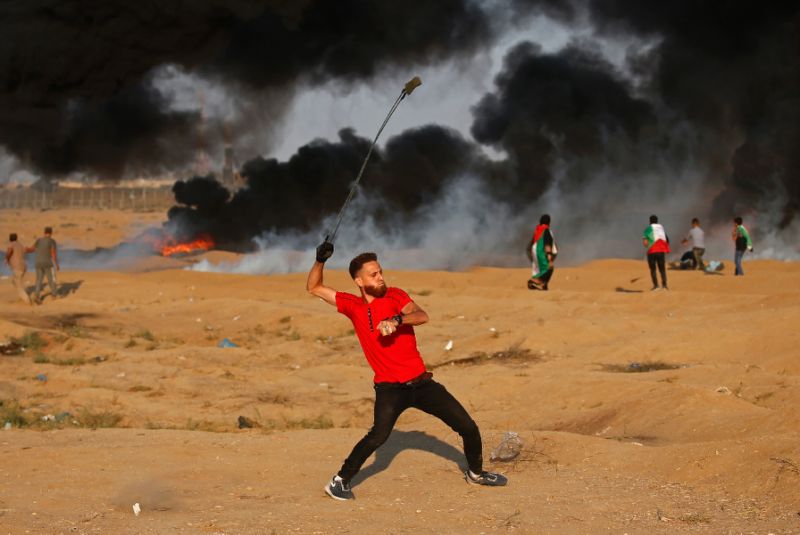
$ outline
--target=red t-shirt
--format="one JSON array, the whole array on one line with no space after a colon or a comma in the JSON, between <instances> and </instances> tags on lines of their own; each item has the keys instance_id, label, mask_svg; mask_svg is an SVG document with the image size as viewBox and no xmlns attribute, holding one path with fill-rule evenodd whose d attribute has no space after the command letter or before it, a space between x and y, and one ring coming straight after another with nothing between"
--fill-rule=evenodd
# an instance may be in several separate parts
<instances>
[{"instance_id":1,"label":"red t-shirt","mask_svg":"<svg viewBox=\"0 0 800 535\"><path fill-rule=\"evenodd\" d=\"M403 307L412 300L402 289L389 287L384 297L376 298L368 305L362 297L342 292L336 292L337 310L351 320L365 356L374 373L374 382L406 382L419 376L425 372L425 366L418 350L413 326L402 324L392 335L382 337L376 326L382 321L400 313Z\"/></svg>"}]
</instances>

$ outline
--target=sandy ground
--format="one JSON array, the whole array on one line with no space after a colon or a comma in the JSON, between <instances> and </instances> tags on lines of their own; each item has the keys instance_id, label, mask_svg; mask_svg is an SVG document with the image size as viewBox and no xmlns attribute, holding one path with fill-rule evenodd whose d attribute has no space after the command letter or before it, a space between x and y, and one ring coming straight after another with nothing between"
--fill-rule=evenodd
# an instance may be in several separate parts
<instances>
[{"instance_id":1,"label":"sandy ground","mask_svg":"<svg viewBox=\"0 0 800 535\"><path fill-rule=\"evenodd\" d=\"M747 277L669 271L671 292L651 292L644 261L604 260L557 271L548 293L526 290L527 270L477 268L463 273L385 271L390 284L405 288L432 318L417 330L419 346L435 377L462 401L482 428L487 467L509 475L506 488L477 488L464 483L460 438L439 421L413 410L403 414L392 436L354 481L355 502L341 503L327 498L321 489L371 423L372 377L346 318L304 292L305 275L253 276L189 272L174 268L198 258L178 260L146 259L147 271L61 273L66 297L33 308L18 302L7 278L0 285L0 342L22 338L35 344L20 355L0 356L0 416L14 425L0 434L0 533L612 533L800 533L800 264L763 261L745 263ZM8 222L25 219L17 232L32 233L52 219L58 237L74 246L107 246L164 215L110 212L2 214L2 233L13 231ZM487 457L509 429L520 434L525 446L516 461L491 463ZM345 272L330 272L325 283L346 291L353 286ZM225 336L240 347L216 347ZM240 415L256 427L238 429ZM143 513L134 517L132 504L139 502ZM630 373L653 366L669 369Z\"/></svg>"}]
</instances>

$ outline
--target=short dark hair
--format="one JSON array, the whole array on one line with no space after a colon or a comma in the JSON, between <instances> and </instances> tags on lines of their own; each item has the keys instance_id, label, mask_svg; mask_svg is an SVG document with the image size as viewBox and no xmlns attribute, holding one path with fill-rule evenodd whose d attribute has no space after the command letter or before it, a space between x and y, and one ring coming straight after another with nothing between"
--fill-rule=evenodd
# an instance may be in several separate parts
<instances>
[{"instance_id":1,"label":"short dark hair","mask_svg":"<svg viewBox=\"0 0 800 535\"><path fill-rule=\"evenodd\" d=\"M700 222L698 218L694 217L696 218L693 218L691 222L693 223L691 224L698 224L698 226Z\"/></svg>"},{"instance_id":2,"label":"short dark hair","mask_svg":"<svg viewBox=\"0 0 800 535\"><path fill-rule=\"evenodd\" d=\"M658 223L658 217L655 215L651 215L649 219L649 220L651 224L656 223Z\"/></svg>"},{"instance_id":3,"label":"short dark hair","mask_svg":"<svg viewBox=\"0 0 800 535\"><path fill-rule=\"evenodd\" d=\"M360 254L351 260L349 267L349 271L351 278L355 279L357 274L361 269L365 263L377 261L377 257L376 253L372 252L365 252Z\"/></svg>"},{"instance_id":4,"label":"short dark hair","mask_svg":"<svg viewBox=\"0 0 800 535\"><path fill-rule=\"evenodd\" d=\"M743 222L742 218L737 216L737 217L734 218L734 222L738 225L741 225Z\"/></svg>"},{"instance_id":5,"label":"short dark hair","mask_svg":"<svg viewBox=\"0 0 800 535\"><path fill-rule=\"evenodd\" d=\"M540 224L550 224L551 219L549 214L543 214L540 218Z\"/></svg>"},{"instance_id":6,"label":"short dark hair","mask_svg":"<svg viewBox=\"0 0 800 535\"><path fill-rule=\"evenodd\" d=\"M44 233L47 234L52 234L53 230L51 229L53 228L48 226L44 228Z\"/></svg>"},{"instance_id":7,"label":"short dark hair","mask_svg":"<svg viewBox=\"0 0 800 535\"><path fill-rule=\"evenodd\" d=\"M14 242L12 241L17 241L18 236L17 235L16 233L10 233L9 237L9 241Z\"/></svg>"}]
</instances>

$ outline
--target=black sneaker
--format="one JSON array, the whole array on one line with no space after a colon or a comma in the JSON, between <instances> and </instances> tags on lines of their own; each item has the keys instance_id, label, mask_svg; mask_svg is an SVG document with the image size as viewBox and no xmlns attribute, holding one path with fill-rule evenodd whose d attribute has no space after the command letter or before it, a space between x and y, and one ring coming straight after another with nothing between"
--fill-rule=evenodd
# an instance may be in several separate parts
<instances>
[{"instance_id":1,"label":"black sneaker","mask_svg":"<svg viewBox=\"0 0 800 535\"><path fill-rule=\"evenodd\" d=\"M540 284L536 282L532 279L527 280L527 286L529 290L542 290L543 288Z\"/></svg>"},{"instance_id":2,"label":"black sneaker","mask_svg":"<svg viewBox=\"0 0 800 535\"><path fill-rule=\"evenodd\" d=\"M468 469L465 473L465 478L468 483L477 485L492 486L505 486L508 481L506 477L500 474L486 471L482 471L477 477L472 475L474 474Z\"/></svg>"},{"instance_id":3,"label":"black sneaker","mask_svg":"<svg viewBox=\"0 0 800 535\"><path fill-rule=\"evenodd\" d=\"M350 484L343 481L339 475L333 477L329 483L324 488L325 492L333 499L345 501L354 499L355 497L350 487Z\"/></svg>"}]
</instances>

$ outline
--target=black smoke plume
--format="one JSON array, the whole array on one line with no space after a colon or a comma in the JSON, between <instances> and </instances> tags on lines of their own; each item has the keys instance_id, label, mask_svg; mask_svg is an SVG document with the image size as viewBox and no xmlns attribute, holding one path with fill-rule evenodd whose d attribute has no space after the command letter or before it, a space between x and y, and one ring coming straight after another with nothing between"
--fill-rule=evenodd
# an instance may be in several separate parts
<instances>
[{"instance_id":1,"label":"black smoke plume","mask_svg":"<svg viewBox=\"0 0 800 535\"><path fill-rule=\"evenodd\" d=\"M178 202L184 205L170 210L168 228L183 241L201 234L210 234L221 249L246 250L253 247L252 239L265 232L280 231L307 231L319 228L325 217L335 214L343 202L369 148L370 140L358 136L350 129L341 130L337 142L318 140L302 147L286 163L271 159L257 158L246 163L241 172L247 184L228 200L229 192L211 177L195 177L187 181L178 181L173 188ZM476 146L463 138L457 131L438 126L430 125L390 138L383 149L376 149L365 170L363 194L383 200L371 215L375 216L378 224L409 223L407 217L421 207L437 198L447 180L467 172L485 173L490 164L478 151Z\"/></svg>"},{"instance_id":2,"label":"black smoke plume","mask_svg":"<svg viewBox=\"0 0 800 535\"><path fill-rule=\"evenodd\" d=\"M738 132L742 139L726 155L727 169L716 170L724 176L724 188L714 202L713 216L728 219L736 213L752 210L755 204L771 199L781 199L779 226L784 227L791 223L800 205L800 164L796 147L800 146L800 4L786 1L760 3L751 1L703 2L682 1L645 4L631 0L606 1L590 0L589 6L592 19L601 32L608 34L631 33L661 40L650 59L656 64L649 89L653 97L658 99L674 113L679 113L698 128L703 128L712 133L719 145L725 145L730 131Z\"/></svg>"},{"instance_id":3,"label":"black smoke plume","mask_svg":"<svg viewBox=\"0 0 800 535\"><path fill-rule=\"evenodd\" d=\"M306 0L291 2L283 0L207 0L174 2L140 1L31 0L24 2L0 2L0 32L5 46L0 47L0 144L42 173L55 175L84 170L111 179L132 168L137 172L159 172L190 161L195 139L190 133L198 128L199 115L171 111L150 84L154 68L172 64L240 88L239 98L247 98L247 92L281 91L289 95L296 83L321 83L335 78L346 85L395 68L467 56L489 42L493 31L489 15L475 1L461 0L395 2ZM206 125L217 130L222 125Z\"/></svg>"},{"instance_id":4,"label":"black smoke plume","mask_svg":"<svg viewBox=\"0 0 800 535\"><path fill-rule=\"evenodd\" d=\"M508 52L494 88L475 105L472 132L476 144L453 132L431 125L391 138L368 167L365 193L381 200L373 208L377 223L393 221L398 214L408 216L442 196L448 180L465 173L476 178L510 210L524 210L541 203L545 193L556 188L561 196L574 200L570 212L585 211L582 225L610 224L611 219L633 211L632 225L644 224L647 211L667 208L667 200L675 196L668 208L682 219L697 215L717 220L764 209L764 203L780 202L778 217L771 222L780 227L790 225L800 203L797 147L800 143L797 45L798 7L787 5L772 7L733 2L723 13L710 4L677 1L650 10L635 2L590 2L554 13L561 20L577 19L583 9L602 37L631 41L624 70L603 58L589 41L576 41L557 53L546 53L533 43L519 43ZM225 234L235 244L269 230L309 230L338 209L368 147L368 140L343 130L338 143L315 142L303 147L287 162L257 159L244 166L249 186L224 205ZM517 1L514 6L523 11L554 10L548 3ZM491 146L502 155L501 161L488 161L481 146ZM687 199L682 191L691 188L699 198ZM640 50L635 43L650 42Z\"/></svg>"}]
</instances>

